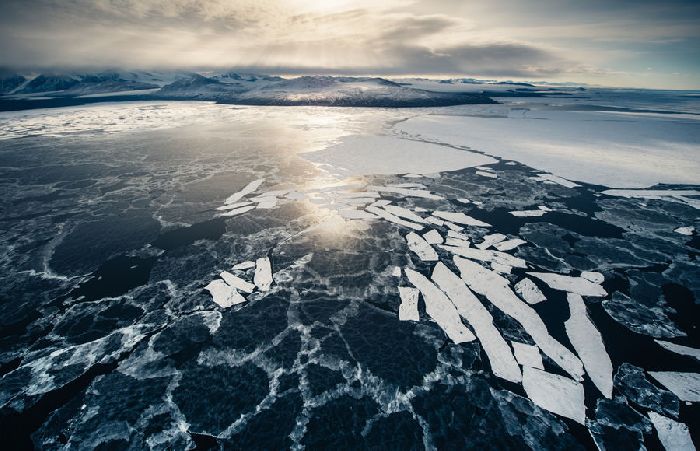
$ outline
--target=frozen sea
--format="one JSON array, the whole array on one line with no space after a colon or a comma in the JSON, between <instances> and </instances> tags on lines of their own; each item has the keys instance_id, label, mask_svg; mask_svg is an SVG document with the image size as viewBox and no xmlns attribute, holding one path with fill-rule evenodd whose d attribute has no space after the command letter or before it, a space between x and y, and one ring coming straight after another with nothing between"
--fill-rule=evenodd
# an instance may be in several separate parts
<instances>
[{"instance_id":1,"label":"frozen sea","mask_svg":"<svg viewBox=\"0 0 700 451\"><path fill-rule=\"evenodd\" d=\"M592 89L559 96L498 99L502 104L420 109L378 109L306 107L243 107L202 102L131 102L0 113L0 275L0 437L5 449L601 449L691 449L700 443L700 262L700 93Z\"/></svg>"}]
</instances>

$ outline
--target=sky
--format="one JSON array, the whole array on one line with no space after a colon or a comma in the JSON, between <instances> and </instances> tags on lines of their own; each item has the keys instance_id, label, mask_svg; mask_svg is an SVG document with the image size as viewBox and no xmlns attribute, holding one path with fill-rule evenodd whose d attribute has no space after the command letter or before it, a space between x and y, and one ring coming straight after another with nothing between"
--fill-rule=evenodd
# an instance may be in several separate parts
<instances>
[{"instance_id":1,"label":"sky","mask_svg":"<svg viewBox=\"0 0 700 451\"><path fill-rule=\"evenodd\" d=\"M117 68L226 68L281 74L351 74L397 76L456 77L585 83L599 85L678 89L700 89L700 0L484 0L141 0L1 0L0 5L0 67L22 70Z\"/></svg>"}]
</instances>

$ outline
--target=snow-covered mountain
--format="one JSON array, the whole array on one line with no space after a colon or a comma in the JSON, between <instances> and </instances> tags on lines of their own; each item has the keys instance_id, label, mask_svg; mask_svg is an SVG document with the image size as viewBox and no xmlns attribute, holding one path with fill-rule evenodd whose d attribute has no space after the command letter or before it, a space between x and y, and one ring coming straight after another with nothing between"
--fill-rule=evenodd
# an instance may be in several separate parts
<instances>
[{"instance_id":1,"label":"snow-covered mountain","mask_svg":"<svg viewBox=\"0 0 700 451\"><path fill-rule=\"evenodd\" d=\"M486 94L473 89L442 89L439 82L396 82L381 78L369 77L303 76L288 79L276 76L256 74L245 74L229 71L209 72L161 71L113 71L92 73L51 73L28 75L17 74L0 79L0 93L4 102L21 101L25 103L29 99L70 99L73 104L83 99L99 97L114 100L136 96L140 99L197 100L209 100L219 102L258 105L314 105L337 106L398 107L442 106L475 103L494 103Z\"/></svg>"}]
</instances>

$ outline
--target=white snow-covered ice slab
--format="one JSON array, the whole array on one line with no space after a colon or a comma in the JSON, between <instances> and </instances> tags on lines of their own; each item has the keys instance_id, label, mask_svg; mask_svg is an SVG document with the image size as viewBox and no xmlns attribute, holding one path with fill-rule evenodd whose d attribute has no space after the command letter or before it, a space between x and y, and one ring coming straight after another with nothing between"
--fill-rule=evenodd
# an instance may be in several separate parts
<instances>
[{"instance_id":1,"label":"white snow-covered ice slab","mask_svg":"<svg viewBox=\"0 0 700 451\"><path fill-rule=\"evenodd\" d=\"M581 186L571 181L553 174L543 173L544 174L539 174L533 179L547 182L551 182L568 188L573 188Z\"/></svg>"},{"instance_id":2,"label":"white snow-covered ice slab","mask_svg":"<svg viewBox=\"0 0 700 451\"><path fill-rule=\"evenodd\" d=\"M522 245L527 243L526 241L518 238L508 240L495 244L494 247L499 251L504 252L512 250Z\"/></svg>"},{"instance_id":3,"label":"white snow-covered ice slab","mask_svg":"<svg viewBox=\"0 0 700 451\"><path fill-rule=\"evenodd\" d=\"M277 205L277 198L273 196L267 196L269 197L264 197L259 200L258 202L257 208L262 209L272 209L276 207Z\"/></svg>"},{"instance_id":4,"label":"white snow-covered ice slab","mask_svg":"<svg viewBox=\"0 0 700 451\"><path fill-rule=\"evenodd\" d=\"M441 248L459 256L472 259L506 266L522 268L527 268L527 263L522 259L503 252L491 250L484 250L472 248L443 245L437 245Z\"/></svg>"},{"instance_id":5,"label":"white snow-covered ice slab","mask_svg":"<svg viewBox=\"0 0 700 451\"><path fill-rule=\"evenodd\" d=\"M519 294L528 304L536 304L546 300L546 298L539 288L535 284L531 279L525 278L520 281L514 286L515 292Z\"/></svg>"},{"instance_id":6,"label":"white snow-covered ice slab","mask_svg":"<svg viewBox=\"0 0 700 451\"><path fill-rule=\"evenodd\" d=\"M656 339L656 343L668 350L678 354L693 357L696 359L700 360L700 349L690 347L676 344L669 342Z\"/></svg>"},{"instance_id":7,"label":"white snow-covered ice slab","mask_svg":"<svg viewBox=\"0 0 700 451\"><path fill-rule=\"evenodd\" d=\"M406 239L409 249L413 252L423 261L438 261L438 255L428 242L420 236L413 232L411 232L406 235Z\"/></svg>"},{"instance_id":8,"label":"white snow-covered ice slab","mask_svg":"<svg viewBox=\"0 0 700 451\"><path fill-rule=\"evenodd\" d=\"M660 441L666 451L695 451L696 449L691 437L689 430L686 424L677 422L650 410L647 414L656 430Z\"/></svg>"},{"instance_id":9,"label":"white snow-covered ice slab","mask_svg":"<svg viewBox=\"0 0 700 451\"><path fill-rule=\"evenodd\" d=\"M591 380L606 398L611 398L613 385L612 373L613 369L611 360L607 352L601 335L589 317L582 296L568 292L567 297L571 317L565 323L565 328L570 341L582 362Z\"/></svg>"},{"instance_id":10,"label":"white snow-covered ice slab","mask_svg":"<svg viewBox=\"0 0 700 451\"><path fill-rule=\"evenodd\" d=\"M460 224L471 226L482 227L486 228L491 227L491 225L482 221L478 220L460 212L456 212L434 211L433 216L455 223Z\"/></svg>"},{"instance_id":11,"label":"white snow-covered ice slab","mask_svg":"<svg viewBox=\"0 0 700 451\"><path fill-rule=\"evenodd\" d=\"M230 217L239 215L255 209L255 206L250 205L252 206L248 206L232 209L223 213L219 215L225 217Z\"/></svg>"},{"instance_id":12,"label":"white snow-covered ice slab","mask_svg":"<svg viewBox=\"0 0 700 451\"><path fill-rule=\"evenodd\" d=\"M220 277L229 285L235 288L240 291L247 293L252 293L255 287L255 285L248 282L239 277L234 275L227 271L220 272Z\"/></svg>"},{"instance_id":13,"label":"white snow-covered ice slab","mask_svg":"<svg viewBox=\"0 0 700 451\"><path fill-rule=\"evenodd\" d=\"M238 208L247 206L252 204L252 202L248 201L240 201L242 202L238 202L231 204L226 204L216 208L218 209L216 210L223 211L230 210Z\"/></svg>"},{"instance_id":14,"label":"white snow-covered ice slab","mask_svg":"<svg viewBox=\"0 0 700 451\"><path fill-rule=\"evenodd\" d=\"M583 385L569 378L549 373L539 369L525 366L523 370L523 386L527 395L535 404L544 409L564 417L569 418L581 424L585 424L584 390Z\"/></svg>"},{"instance_id":15,"label":"white snow-covered ice slab","mask_svg":"<svg viewBox=\"0 0 700 451\"><path fill-rule=\"evenodd\" d=\"M498 177L497 174L492 172L488 171L477 170L476 173L478 175L489 178L493 178L494 179Z\"/></svg>"},{"instance_id":16,"label":"white snow-covered ice slab","mask_svg":"<svg viewBox=\"0 0 700 451\"><path fill-rule=\"evenodd\" d=\"M481 243L476 244L476 248L481 249L486 249L506 239L506 235L498 233L486 235Z\"/></svg>"},{"instance_id":17,"label":"white snow-covered ice slab","mask_svg":"<svg viewBox=\"0 0 700 451\"><path fill-rule=\"evenodd\" d=\"M585 271L581 273L581 277L591 282L596 284L600 284L604 282L605 279L602 273L598 272L595 272Z\"/></svg>"},{"instance_id":18,"label":"white snow-covered ice slab","mask_svg":"<svg viewBox=\"0 0 700 451\"><path fill-rule=\"evenodd\" d=\"M696 373L665 371L649 371L650 375L669 390L675 394L680 400L690 402L700 402L700 374Z\"/></svg>"},{"instance_id":19,"label":"white snow-covered ice slab","mask_svg":"<svg viewBox=\"0 0 700 451\"><path fill-rule=\"evenodd\" d=\"M489 360L493 373L499 377L516 383L520 382L522 378L520 370L510 349L498 330L494 325L492 316L460 278L446 267L443 263L439 261L433 270L432 279L442 291L446 293L462 317L469 323L480 342Z\"/></svg>"},{"instance_id":20,"label":"white snow-covered ice slab","mask_svg":"<svg viewBox=\"0 0 700 451\"><path fill-rule=\"evenodd\" d=\"M254 282L257 287L262 291L268 291L270 287L273 280L272 275L271 263L268 257L264 257L256 259L256 265L254 278Z\"/></svg>"},{"instance_id":21,"label":"white snow-covered ice slab","mask_svg":"<svg viewBox=\"0 0 700 451\"><path fill-rule=\"evenodd\" d=\"M504 274L509 274L513 271L511 266L495 262L491 262L490 265L491 269L499 273Z\"/></svg>"},{"instance_id":22,"label":"white snow-covered ice slab","mask_svg":"<svg viewBox=\"0 0 700 451\"><path fill-rule=\"evenodd\" d=\"M472 245L469 241L447 236L449 237L446 239L444 244L447 246L459 247L468 248Z\"/></svg>"},{"instance_id":23,"label":"white snow-covered ice slab","mask_svg":"<svg viewBox=\"0 0 700 451\"><path fill-rule=\"evenodd\" d=\"M443 239L439 232L435 231L437 230L431 230L423 235L423 238L430 244L441 244L443 243Z\"/></svg>"},{"instance_id":24,"label":"white snow-covered ice slab","mask_svg":"<svg viewBox=\"0 0 700 451\"><path fill-rule=\"evenodd\" d=\"M578 294L582 296L601 297L607 296L607 293L601 285L592 282L582 277L574 277L552 273L536 272L528 272L527 274L541 280L554 289Z\"/></svg>"},{"instance_id":25,"label":"white snow-covered ice slab","mask_svg":"<svg viewBox=\"0 0 700 451\"><path fill-rule=\"evenodd\" d=\"M264 179L259 179L251 182L238 192L233 194L226 199L224 203L226 204L230 204L234 203L238 201L247 195L252 193L260 187L264 181Z\"/></svg>"},{"instance_id":26,"label":"white snow-covered ice slab","mask_svg":"<svg viewBox=\"0 0 700 451\"><path fill-rule=\"evenodd\" d=\"M245 299L236 290L221 279L212 280L207 286L204 287L211 295L216 304L223 308L227 308L233 305L245 302Z\"/></svg>"},{"instance_id":27,"label":"white snow-covered ice slab","mask_svg":"<svg viewBox=\"0 0 700 451\"><path fill-rule=\"evenodd\" d=\"M513 341L510 343L512 344L515 357L520 365L544 370L542 358L538 347L519 342Z\"/></svg>"},{"instance_id":28,"label":"white snow-covered ice slab","mask_svg":"<svg viewBox=\"0 0 700 451\"><path fill-rule=\"evenodd\" d=\"M399 307L399 320L404 321L419 321L418 303L419 293L418 289L410 287L398 287L400 297L402 302Z\"/></svg>"},{"instance_id":29,"label":"white snow-covered ice slab","mask_svg":"<svg viewBox=\"0 0 700 451\"><path fill-rule=\"evenodd\" d=\"M401 267L397 266L395 266L392 271L391 275L394 277L400 277L402 276L402 272Z\"/></svg>"},{"instance_id":30,"label":"white snow-covered ice slab","mask_svg":"<svg viewBox=\"0 0 700 451\"><path fill-rule=\"evenodd\" d=\"M674 200L682 202L696 209L700 209L700 202L698 200L687 196L700 196L700 191L696 190L651 190L629 189L610 189L602 192L602 194L613 196L629 198L638 198L660 200L664 199L669 200Z\"/></svg>"},{"instance_id":31,"label":"white snow-covered ice slab","mask_svg":"<svg viewBox=\"0 0 700 451\"><path fill-rule=\"evenodd\" d=\"M538 209L536 210L530 210L510 211L509 213L514 216L519 217L538 217L542 216L548 212L546 211Z\"/></svg>"},{"instance_id":32,"label":"white snow-covered ice slab","mask_svg":"<svg viewBox=\"0 0 700 451\"><path fill-rule=\"evenodd\" d=\"M388 221L395 223L402 226L410 228L417 231L423 230L424 226L423 225L404 220L392 214L381 208L374 206L366 206L366 211Z\"/></svg>"},{"instance_id":33,"label":"white snow-covered ice slab","mask_svg":"<svg viewBox=\"0 0 700 451\"><path fill-rule=\"evenodd\" d=\"M406 275L410 282L422 293L428 315L441 327L448 337L455 343L460 343L473 341L475 337L464 325L461 321L459 313L448 297L429 280L421 274L409 268L405 268Z\"/></svg>"},{"instance_id":34,"label":"white snow-covered ice slab","mask_svg":"<svg viewBox=\"0 0 700 451\"><path fill-rule=\"evenodd\" d=\"M425 219L411 211L403 207L390 205L383 206L383 208L390 213L394 215L416 223L426 223Z\"/></svg>"},{"instance_id":35,"label":"white snow-covered ice slab","mask_svg":"<svg viewBox=\"0 0 700 451\"><path fill-rule=\"evenodd\" d=\"M255 267L255 262L251 261L244 261L233 266L232 269L237 270L244 270L249 269Z\"/></svg>"},{"instance_id":36,"label":"white snow-covered ice slab","mask_svg":"<svg viewBox=\"0 0 700 451\"><path fill-rule=\"evenodd\" d=\"M686 236L692 236L695 229L693 226L687 226L685 227L679 227L673 230L677 233Z\"/></svg>"},{"instance_id":37,"label":"white snow-covered ice slab","mask_svg":"<svg viewBox=\"0 0 700 451\"><path fill-rule=\"evenodd\" d=\"M459 257L454 257L454 261L460 272L461 277L472 290L484 296L494 305L506 314L519 322L524 329L532 338L537 346L548 356L575 379L579 380L583 374L583 366L580 360L569 350L550 335L543 321L534 309L519 299L516 295L508 286L508 281L497 273L487 269L476 263Z\"/></svg>"}]
</instances>

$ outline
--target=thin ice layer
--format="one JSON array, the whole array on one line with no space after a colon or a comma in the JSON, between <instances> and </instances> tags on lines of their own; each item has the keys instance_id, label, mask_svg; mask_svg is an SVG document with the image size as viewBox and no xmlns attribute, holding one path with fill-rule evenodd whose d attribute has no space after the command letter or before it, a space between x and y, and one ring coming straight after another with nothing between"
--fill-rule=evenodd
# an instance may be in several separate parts
<instances>
[{"instance_id":1,"label":"thin ice layer","mask_svg":"<svg viewBox=\"0 0 700 451\"><path fill-rule=\"evenodd\" d=\"M583 374L583 366L580 360L570 351L550 335L544 323L535 310L518 298L508 286L508 281L498 274L485 268L474 262L458 257L454 257L454 261L460 271L462 279L476 292L486 297L499 309L519 322L543 352L553 360L575 379L579 380Z\"/></svg>"},{"instance_id":2,"label":"thin ice layer","mask_svg":"<svg viewBox=\"0 0 700 451\"><path fill-rule=\"evenodd\" d=\"M539 369L525 366L523 370L523 386L529 398L537 405L546 410L573 420L581 424L585 424L585 410L583 385L569 378L549 373Z\"/></svg>"},{"instance_id":3,"label":"thin ice layer","mask_svg":"<svg viewBox=\"0 0 700 451\"><path fill-rule=\"evenodd\" d=\"M489 360L493 373L497 376L515 383L521 382L522 377L518 365L508 345L493 323L493 318L488 311L459 277L447 268L443 263L439 261L433 270L432 279L442 291L446 293L457 309L460 315L469 323L480 342Z\"/></svg>"},{"instance_id":4,"label":"thin ice layer","mask_svg":"<svg viewBox=\"0 0 700 451\"><path fill-rule=\"evenodd\" d=\"M600 285L581 277L574 277L552 273L536 272L527 272L528 275L538 278L554 289L578 294L582 296L601 297L607 296L607 292Z\"/></svg>"},{"instance_id":5,"label":"thin ice layer","mask_svg":"<svg viewBox=\"0 0 700 451\"><path fill-rule=\"evenodd\" d=\"M238 201L245 196L257 190L261 186L265 179L259 179L251 182L238 192L231 195L225 200L225 204L232 204Z\"/></svg>"},{"instance_id":6,"label":"thin ice layer","mask_svg":"<svg viewBox=\"0 0 700 451\"><path fill-rule=\"evenodd\" d=\"M591 380L606 398L611 398L613 385L612 376L612 363L606 349L601 335L589 317L582 296L568 292L567 297L571 317L565 323L566 331L571 343L579 356Z\"/></svg>"},{"instance_id":7,"label":"thin ice layer","mask_svg":"<svg viewBox=\"0 0 700 451\"><path fill-rule=\"evenodd\" d=\"M445 332L450 339L456 343L460 343L473 341L475 337L464 325L461 321L459 313L447 296L423 275L409 268L405 268L406 275L410 282L422 292L426 307L426 311L431 317Z\"/></svg>"}]
</instances>

